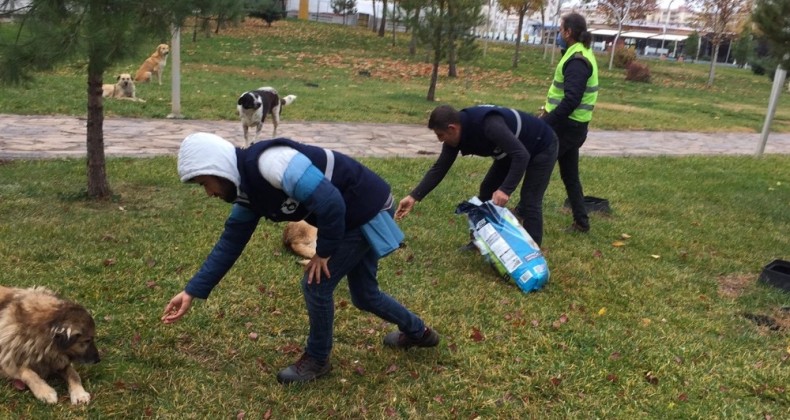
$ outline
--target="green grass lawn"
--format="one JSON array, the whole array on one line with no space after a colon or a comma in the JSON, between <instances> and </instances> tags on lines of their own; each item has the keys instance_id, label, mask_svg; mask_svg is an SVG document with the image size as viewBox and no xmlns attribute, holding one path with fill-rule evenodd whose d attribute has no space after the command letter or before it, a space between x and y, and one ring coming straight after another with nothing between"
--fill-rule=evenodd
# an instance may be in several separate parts
<instances>
[{"instance_id":1,"label":"green grass lawn","mask_svg":"<svg viewBox=\"0 0 790 420\"><path fill-rule=\"evenodd\" d=\"M307 331L307 321L299 286L300 268L280 244L281 225L263 222L240 260L207 301L199 301L181 322L167 327L158 321L166 302L189 280L218 237L230 206L207 196L198 186L180 184L175 173L175 158L109 159L108 171L116 196L109 202L84 201L84 160L8 161L0 163L0 266L4 268L3 284L17 286L45 285L88 307L96 318L102 363L78 368L93 399L87 407L73 407L63 398L54 408L40 403L30 394L0 383L0 418L233 418L244 411L246 418L670 418L783 418L787 413L790 366L788 294L756 282L763 265L777 258L789 259L790 156L763 157L583 158L581 164L586 193L610 199L611 215L592 214L592 231L587 235L563 233L571 218L562 208L565 193L555 171L545 203L545 252L552 275L544 290L524 295L513 283L500 280L478 255L455 250L468 239L465 217L452 214L456 204L473 195L489 161L473 158L458 160L449 177L401 223L408 245L381 262L381 287L401 300L441 333L439 348L395 351L381 347L381 340L393 327L352 307L344 282L338 289L332 375L306 386L281 387L274 374L299 356ZM397 197L408 193L432 159L364 159L390 182ZM766 316L773 324L760 326L749 319ZM66 385L53 381L62 396Z\"/></svg>"},{"instance_id":2,"label":"green grass lawn","mask_svg":"<svg viewBox=\"0 0 790 420\"><path fill-rule=\"evenodd\" d=\"M459 159L448 178L401 223L407 246L381 262L381 287L413 309L442 335L440 347L403 352L382 348L381 339L394 327L353 308L344 283L338 288L332 375L311 385L286 387L276 384L275 373L298 358L307 332L307 319L298 283L302 269L280 243L281 225L262 222L241 259L207 301L199 301L183 321L167 327L158 321L167 301L185 285L217 240L230 207L177 180L174 157L107 160L114 200L85 201L85 160L0 161L0 265L6 273L0 283L11 286L45 285L88 307L96 319L102 364L78 367L93 401L86 407L72 407L64 398L65 384L53 381L62 399L52 408L0 381L0 418L239 418L455 418L784 418L790 405L790 314L788 294L756 282L763 266L775 259L790 259L790 157L773 155L760 159L737 157L582 158L581 169L586 194L610 199L611 215L592 214L592 231L586 235L563 233L571 217L562 207L565 194L556 170L545 201L544 249L552 277L544 289L528 295L497 277L478 255L456 251L468 238L466 219L453 213L456 204L473 195L490 161L481 158ZM407 56L407 38L399 36L395 45L362 29L287 20L269 28L251 22L209 38L182 35L183 111L188 118L236 120L235 100L242 91L268 85L300 98L284 111L284 121L390 122L423 124L435 103L425 102L430 65ZM760 131L772 82L766 77L730 67L718 67L715 87L706 89L707 65L650 60L653 84L625 83L622 70L608 71L602 55L600 97L592 127L599 130ZM533 111L542 104L553 68L540 49L524 47L520 68L511 71L512 45L489 43L487 54L461 66L458 79L440 78L438 100L458 107L489 102ZM39 75L28 86L0 86L0 113L85 115L85 62L73 62ZM137 94L148 102L105 101L106 116L164 118L170 111L170 65L163 85L139 84ZM416 183L433 160L396 158L363 160L392 184L395 196L403 197ZM105 75L108 83L120 72L133 72L159 41L154 39L135 60L120 64ZM790 132L789 97L782 96L773 130Z\"/></svg>"},{"instance_id":3,"label":"green grass lawn","mask_svg":"<svg viewBox=\"0 0 790 420\"><path fill-rule=\"evenodd\" d=\"M381 38L362 28L292 20L277 22L269 29L261 21L249 20L241 26L222 30L219 35L206 38L201 34L194 43L188 29L182 36L182 112L187 118L237 120L236 99L242 92L262 86L275 86L281 93L298 95L298 101L284 111L285 121L321 121L407 123L423 124L436 103L426 101L430 72L426 51L419 51L415 58L408 57L408 36L400 34L393 45L391 36ZM653 79L651 84L625 82L623 69L608 70L608 55L600 55L599 61L601 91L592 127L600 130L716 131L761 132L772 83L767 77L754 75L748 70L719 65L714 86L707 89L708 65L686 62L648 60ZM458 78L446 78L446 66L441 67L436 101L462 107L484 103L515 107L532 112L543 104L554 68L540 47L523 45L518 69L511 69L514 45L490 42L485 49L486 53L460 65ZM77 61L37 75L33 83L18 87L0 86L0 113L86 115L86 62ZM148 102L105 101L105 111L108 116L163 118L171 112L171 80L172 60L168 61L163 84L138 84L137 93ZM105 74L105 83L113 83L120 72L133 73L161 40L152 40L149 45L139 46L139 57L117 65ZM790 132L790 97L782 95L772 130L780 132ZM12 32L0 24L0 40L9 38Z\"/></svg>"}]
</instances>

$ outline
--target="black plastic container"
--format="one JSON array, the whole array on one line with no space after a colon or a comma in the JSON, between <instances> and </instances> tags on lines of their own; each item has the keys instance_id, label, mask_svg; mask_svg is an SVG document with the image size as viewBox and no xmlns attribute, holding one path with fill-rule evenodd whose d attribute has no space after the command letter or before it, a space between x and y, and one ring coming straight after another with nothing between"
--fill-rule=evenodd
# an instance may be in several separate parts
<instances>
[{"instance_id":1,"label":"black plastic container","mask_svg":"<svg viewBox=\"0 0 790 420\"><path fill-rule=\"evenodd\" d=\"M608 199L590 196L585 196L584 199L586 209L588 213L595 212L610 213L611 210ZM570 208L570 201L566 198L563 206L566 208Z\"/></svg>"},{"instance_id":2,"label":"black plastic container","mask_svg":"<svg viewBox=\"0 0 790 420\"><path fill-rule=\"evenodd\" d=\"M760 281L785 290L790 292L790 262L777 259L765 266L759 278Z\"/></svg>"}]
</instances>

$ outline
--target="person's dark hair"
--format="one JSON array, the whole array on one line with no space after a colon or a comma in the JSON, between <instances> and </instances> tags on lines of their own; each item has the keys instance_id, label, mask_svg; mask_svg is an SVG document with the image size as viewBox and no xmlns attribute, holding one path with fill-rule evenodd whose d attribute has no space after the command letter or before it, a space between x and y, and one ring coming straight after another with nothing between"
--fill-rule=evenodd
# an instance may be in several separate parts
<instances>
[{"instance_id":1,"label":"person's dark hair","mask_svg":"<svg viewBox=\"0 0 790 420\"><path fill-rule=\"evenodd\" d=\"M570 13L562 17L562 28L570 30L572 39L583 44L585 48L590 48L592 40L592 34L587 31L587 26L585 18L581 15L577 13Z\"/></svg>"},{"instance_id":2,"label":"person's dark hair","mask_svg":"<svg viewBox=\"0 0 790 420\"><path fill-rule=\"evenodd\" d=\"M460 124L460 113L452 107L448 105L440 105L433 110L429 118L428 124L428 128L432 130L445 130L451 124Z\"/></svg>"}]
</instances>

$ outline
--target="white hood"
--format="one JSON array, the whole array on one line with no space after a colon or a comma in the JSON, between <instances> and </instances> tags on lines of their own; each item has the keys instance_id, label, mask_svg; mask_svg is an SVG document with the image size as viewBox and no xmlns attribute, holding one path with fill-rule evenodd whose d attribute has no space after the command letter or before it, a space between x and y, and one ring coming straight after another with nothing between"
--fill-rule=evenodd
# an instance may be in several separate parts
<instances>
[{"instance_id":1,"label":"white hood","mask_svg":"<svg viewBox=\"0 0 790 420\"><path fill-rule=\"evenodd\" d=\"M240 177L237 166L236 147L226 140L214 134L198 132L191 134L184 139L180 147L178 155L178 173L182 182L190 182L195 176L206 175L217 176L231 181L238 187L240 183Z\"/></svg>"}]
</instances>

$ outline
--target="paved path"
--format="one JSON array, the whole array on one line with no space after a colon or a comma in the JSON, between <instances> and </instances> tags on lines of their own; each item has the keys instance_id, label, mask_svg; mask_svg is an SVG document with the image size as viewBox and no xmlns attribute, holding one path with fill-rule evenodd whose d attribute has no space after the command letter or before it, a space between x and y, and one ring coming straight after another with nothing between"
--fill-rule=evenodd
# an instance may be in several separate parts
<instances>
[{"instance_id":1,"label":"paved path","mask_svg":"<svg viewBox=\"0 0 790 420\"><path fill-rule=\"evenodd\" d=\"M356 123L284 122L279 125L278 135L304 142L334 149L353 156L393 156L410 157L435 155L441 148L432 132L422 125ZM706 154L727 155L753 155L757 150L760 134L745 133L621 132L592 130L582 150L582 155L597 156L641 156ZM244 144L240 122L234 121L215 121L156 119L141 119L106 117L104 123L105 152L109 156L136 156L175 155L181 141L187 134L198 131L215 133L239 145ZM0 159L21 158L81 157L85 155L86 119L64 116L31 116L0 114ZM764 153L790 154L790 133L771 133ZM271 134L272 125L267 120L261 133Z\"/></svg>"}]
</instances>

